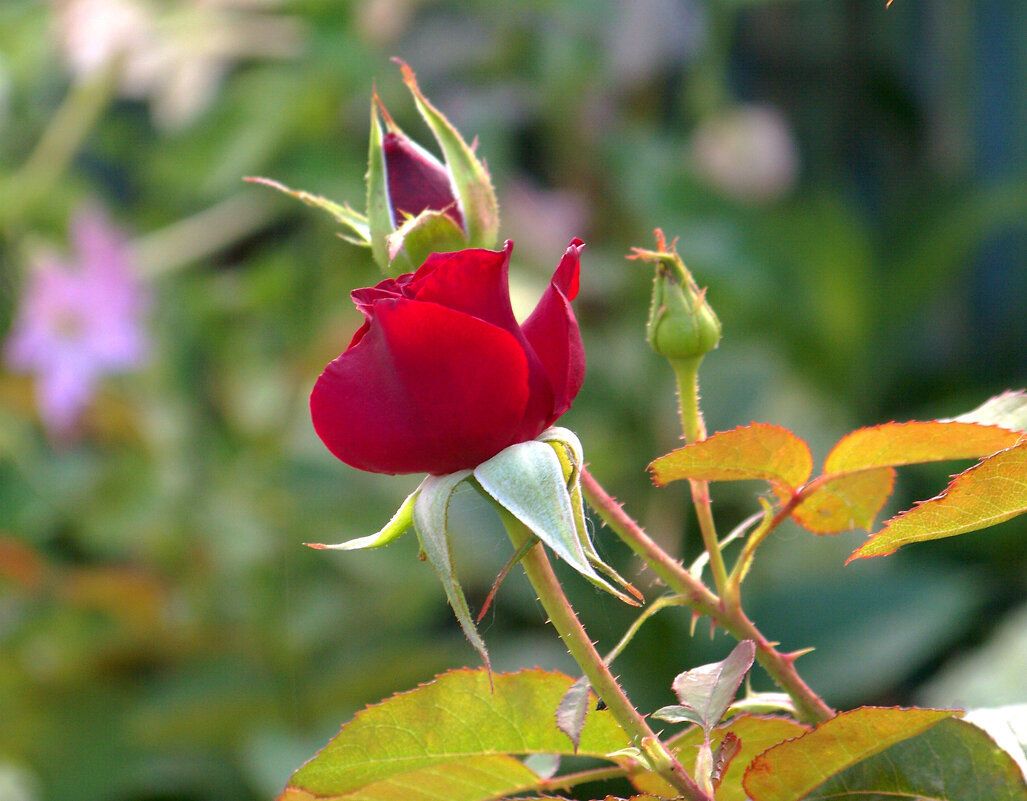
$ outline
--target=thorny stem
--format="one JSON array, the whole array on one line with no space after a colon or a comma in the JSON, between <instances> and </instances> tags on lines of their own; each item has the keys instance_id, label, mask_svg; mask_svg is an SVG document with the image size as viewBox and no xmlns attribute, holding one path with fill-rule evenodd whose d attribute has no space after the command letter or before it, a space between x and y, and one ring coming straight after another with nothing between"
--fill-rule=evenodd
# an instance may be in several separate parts
<instances>
[{"instance_id":1,"label":"thorny stem","mask_svg":"<svg viewBox=\"0 0 1027 801\"><path fill-rule=\"evenodd\" d=\"M736 606L736 599L729 592L728 578L713 519L708 485L706 481L690 480L689 484L704 545L709 555L711 572L718 595L726 600L728 606ZM702 356L689 360L675 359L670 361L677 380L683 434L687 445L706 439L706 430L699 404L698 369Z\"/></svg>"},{"instance_id":2,"label":"thorny stem","mask_svg":"<svg viewBox=\"0 0 1027 801\"><path fill-rule=\"evenodd\" d=\"M761 499L761 503L764 507L763 520L750 534L729 578L728 584L733 598L738 599L740 586L753 560L756 549L763 543L769 534L776 530L794 511L798 506L831 479L828 475L821 475L796 490L776 513L771 514L771 507L766 501Z\"/></svg>"},{"instance_id":3,"label":"thorny stem","mask_svg":"<svg viewBox=\"0 0 1027 801\"><path fill-rule=\"evenodd\" d=\"M645 532L599 484L586 468L581 470L581 483L586 499L612 530L675 592L687 597L693 610L708 617L739 640L752 639L757 646L757 660L777 684L792 697L799 719L809 722L825 721L835 713L802 679L794 668L796 654L785 654L776 650L775 645L765 637L739 607L727 607L718 596L655 543Z\"/></svg>"},{"instance_id":4,"label":"thorny stem","mask_svg":"<svg viewBox=\"0 0 1027 801\"><path fill-rule=\"evenodd\" d=\"M626 732L634 746L642 750L651 761L662 763L654 766L662 777L682 793L690 801L712 801L666 749L628 698L613 676L578 619L553 571L543 546L539 542L526 553L521 563L551 622L566 647L622 729ZM503 522L515 547L519 547L532 534L523 524L511 515L503 514Z\"/></svg>"}]
</instances>

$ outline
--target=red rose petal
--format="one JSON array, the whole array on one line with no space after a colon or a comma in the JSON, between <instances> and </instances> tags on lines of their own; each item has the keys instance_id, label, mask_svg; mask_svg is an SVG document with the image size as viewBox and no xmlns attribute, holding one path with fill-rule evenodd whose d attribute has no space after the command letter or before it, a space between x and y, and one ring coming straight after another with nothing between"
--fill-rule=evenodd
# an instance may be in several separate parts
<instances>
[{"instance_id":1,"label":"red rose petal","mask_svg":"<svg viewBox=\"0 0 1027 801\"><path fill-rule=\"evenodd\" d=\"M583 384L585 371L585 355L578 325L569 301L577 295L579 274L579 255L584 246L580 240L575 239L565 253L550 283L535 309L522 326L522 331L544 367L553 388L554 398L552 415L545 425L551 425L568 409Z\"/></svg>"},{"instance_id":2,"label":"red rose petal","mask_svg":"<svg viewBox=\"0 0 1027 801\"><path fill-rule=\"evenodd\" d=\"M471 249L456 252L432 254L415 274L405 290L405 295L419 301L436 302L449 308L461 311L473 317L490 322L516 335L520 332L510 303L508 271L512 243L508 242L503 251Z\"/></svg>"},{"instance_id":3,"label":"red rose petal","mask_svg":"<svg viewBox=\"0 0 1027 801\"><path fill-rule=\"evenodd\" d=\"M496 326L434 303L397 299L376 302L370 326L359 342L331 363L318 380L309 399L315 430L336 457L357 469L390 474L426 472L440 475L475 466L514 442L528 402L528 360L523 348L512 334Z\"/></svg>"},{"instance_id":4,"label":"red rose petal","mask_svg":"<svg viewBox=\"0 0 1027 801\"><path fill-rule=\"evenodd\" d=\"M536 355L517 322L510 303L508 269L513 244L508 240L503 250L469 249L457 252L432 254L408 284L407 296L420 301L432 301L494 324L510 332L521 344L528 358L530 392L522 423L518 428L511 443L533 439L553 421L554 391L548 369Z\"/></svg>"}]
</instances>

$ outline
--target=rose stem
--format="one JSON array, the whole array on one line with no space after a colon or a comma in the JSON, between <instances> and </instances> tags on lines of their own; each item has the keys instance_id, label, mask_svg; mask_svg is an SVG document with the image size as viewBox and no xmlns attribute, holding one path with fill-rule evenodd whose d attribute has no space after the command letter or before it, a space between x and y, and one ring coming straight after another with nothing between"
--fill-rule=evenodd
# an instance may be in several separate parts
<instances>
[{"instance_id":1,"label":"rose stem","mask_svg":"<svg viewBox=\"0 0 1027 801\"><path fill-rule=\"evenodd\" d=\"M726 608L719 598L655 543L623 509L620 504L603 489L587 469L581 469L581 487L588 502L612 530L674 591L686 597L695 611L709 616L712 620L739 640L752 639L757 646L757 660L777 684L788 693L796 707L796 713L800 720L811 722L823 721L833 717L834 712L800 677L793 665L798 654L782 654L768 641L739 607Z\"/></svg>"},{"instance_id":2,"label":"rose stem","mask_svg":"<svg viewBox=\"0 0 1027 801\"><path fill-rule=\"evenodd\" d=\"M712 801L709 797L687 773L666 749L624 693L585 631L562 589L541 543L529 550L521 561L527 575L552 624L566 647L620 726L628 735L633 745L641 749L655 765L660 775L691 801ZM503 522L515 547L519 547L532 534L519 520L508 514L502 514Z\"/></svg>"},{"instance_id":3,"label":"rose stem","mask_svg":"<svg viewBox=\"0 0 1027 801\"><path fill-rule=\"evenodd\" d=\"M677 380L682 428L686 444L690 444L706 439L706 430L699 404L698 370L702 357L690 359L675 359L669 360ZM736 605L728 594L728 577L720 547L712 514L708 483L704 481L690 480L689 484L704 545L709 555L711 572L718 595L726 600L729 606Z\"/></svg>"}]
</instances>

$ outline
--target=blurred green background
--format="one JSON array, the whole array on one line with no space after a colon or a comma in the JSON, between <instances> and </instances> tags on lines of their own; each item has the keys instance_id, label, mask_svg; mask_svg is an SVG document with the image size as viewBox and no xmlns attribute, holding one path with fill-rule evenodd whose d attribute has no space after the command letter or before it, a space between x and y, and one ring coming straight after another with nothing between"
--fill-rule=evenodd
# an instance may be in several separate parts
<instances>
[{"instance_id":1,"label":"blurred green background","mask_svg":"<svg viewBox=\"0 0 1027 801\"><path fill-rule=\"evenodd\" d=\"M147 323L151 356L140 369L103 380L72 438L52 438L38 420L30 377L0 368L0 801L225 801L270 798L355 710L452 667L477 664L412 536L379 553L323 553L303 548L303 541L334 542L377 531L418 479L364 475L335 461L312 433L305 399L319 371L346 346L359 321L347 293L379 279L367 253L336 237L331 219L241 178L261 174L362 208L371 84L404 130L429 142L389 57L400 56L416 69L423 89L486 157L500 196L503 236L514 239L514 295L530 308L571 237L587 240L578 310L589 360L585 389L562 423L580 433L594 474L673 552L693 557L698 541L683 487L651 488L644 466L679 443L671 375L643 342L650 276L623 256L662 226L709 294L726 334L701 373L710 431L761 420L787 426L810 442L818 459L849 429L889 420L954 416L1027 379L1027 11L1020 0L823 0L551 0L531 3L295 0L2 0L0 13L0 335L7 336L39 242L66 249L70 216L85 202L99 203L132 240L138 273L152 294ZM746 587L751 617L786 649L817 646L798 666L831 703L997 704L1027 701L1027 553L1022 519L992 530L908 549L894 557L841 567L864 531L827 539L784 528L766 547ZM644 711L670 702L673 674L727 653L727 641L689 632L689 614L669 609L647 626L617 667ZM482 627L498 669L542 665L573 670L523 579L512 575ZM485 502L465 493L458 507L463 585L477 608L509 550ZM591 634L609 648L633 615L570 574L566 582ZM888 513L939 491L958 464L904 472ZM722 532L756 510L757 484L716 485L713 500ZM596 531L599 549L653 598L660 590L604 528Z\"/></svg>"}]
</instances>

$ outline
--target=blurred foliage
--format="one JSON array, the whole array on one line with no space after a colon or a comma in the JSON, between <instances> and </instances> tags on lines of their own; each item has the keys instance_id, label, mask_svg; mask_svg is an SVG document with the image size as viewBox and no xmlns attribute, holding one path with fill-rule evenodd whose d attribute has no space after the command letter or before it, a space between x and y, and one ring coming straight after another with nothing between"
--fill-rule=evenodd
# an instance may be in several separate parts
<instances>
[{"instance_id":1,"label":"blurred foliage","mask_svg":"<svg viewBox=\"0 0 1027 801\"><path fill-rule=\"evenodd\" d=\"M34 248L42 241L63 247L72 210L97 199L133 240L140 274L152 288L152 359L142 371L105 380L74 440L52 440L38 421L28 377L0 371L0 785L11 799L148 801L269 798L356 708L475 659L411 537L380 553L326 554L302 548L303 541L337 541L377 530L417 480L360 474L334 461L311 431L305 399L320 369L345 347L358 322L347 292L379 279L367 253L337 238L328 218L240 179L258 174L362 207L371 82L405 131L424 134L390 56L412 64L425 91L486 157L500 196L503 235L514 239L514 292L529 309L571 236L587 240L579 310L591 371L577 404L562 422L580 435L593 471L668 547L690 556L699 545L682 488L651 489L643 466L678 443L672 377L643 341L650 276L624 257L631 246L651 247L654 226L672 235L724 324L725 339L701 374L710 431L759 420L787 426L811 443L818 458L848 429L887 420L955 416L1008 386L1023 386L1027 372L1027 227L1027 27L1019 0L901 0L890 7L860 0L547 0L535 3L301 0L236 4L225 33L241 53L177 88L188 114L159 114L156 96L126 96L117 69L76 72L59 35L57 13L74 1L5 0L0 6L0 332L8 332ZM831 703L908 702L928 678L932 704L956 704L972 670L974 704L986 704L987 673L1009 662L972 658L978 645L1023 653L1024 614L1007 616L1027 587L1023 521L842 569L862 533L825 538L784 530L758 560L745 594L754 620L786 649L817 646L798 666ZM667 704L674 674L726 653L725 638L690 637L688 614L669 610L647 625L618 668L643 710ZM535 665L572 669L523 579L511 575L483 628L498 669ZM472 493L458 507L467 535L460 568L473 605L481 602L509 552L498 524ZM568 589L601 647L615 643L633 615L567 572ZM242 23L246 9L286 21L290 45L260 53ZM749 485L715 487L715 508L724 532L757 508ZM948 466L904 472L896 508L942 489ZM599 530L598 547L651 595L659 591L629 566L625 549ZM160 7L188 11L192 0L168 0Z\"/></svg>"}]
</instances>

